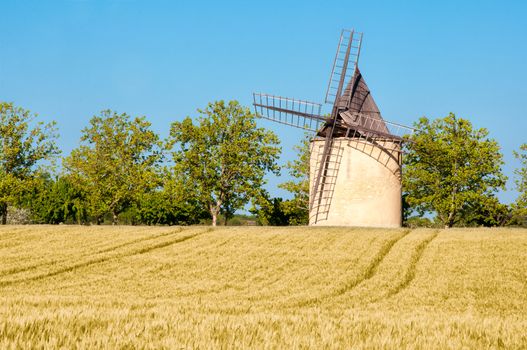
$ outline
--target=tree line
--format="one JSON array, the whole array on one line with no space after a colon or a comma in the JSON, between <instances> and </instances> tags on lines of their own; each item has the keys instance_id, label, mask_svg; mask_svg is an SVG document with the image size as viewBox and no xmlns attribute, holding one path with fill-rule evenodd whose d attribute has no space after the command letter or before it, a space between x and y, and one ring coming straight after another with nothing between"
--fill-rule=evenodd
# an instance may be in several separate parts
<instances>
[{"instance_id":1,"label":"tree line","mask_svg":"<svg viewBox=\"0 0 527 350\"><path fill-rule=\"evenodd\" d=\"M278 138L271 132L257 126L253 115L236 101L217 101L198 111L199 115L195 122L189 117L171 124L169 137L163 141L151 128L151 123L144 117L132 117L127 114L106 110L92 117L82 131L80 146L72 150L70 154L59 159L60 153L57 143L58 136L55 123L44 124L35 120L36 116L29 111L9 103L0 103L0 140L2 144L0 156L0 213L3 223L7 223L9 207L25 209L33 223L56 223L100 224L106 222L136 224L194 224L209 219L215 226L220 216L226 221L238 210L263 193L264 176L268 171L278 173L277 161L280 153ZM61 170L56 172L57 160L61 160Z\"/></svg>"},{"instance_id":2,"label":"tree line","mask_svg":"<svg viewBox=\"0 0 527 350\"><path fill-rule=\"evenodd\" d=\"M22 215L30 222L53 224L66 223L87 224L118 223L151 225L226 224L239 209L250 207L255 221L262 225L302 225L308 223L309 183L309 141L307 137L297 148L298 157L285 166L292 179L279 186L292 194L292 199L273 198L263 188L266 173L281 174L277 163L280 153L279 140L273 132L256 126L255 115L236 101L217 101L208 104L194 119L187 117L183 121L171 123L169 136L163 140L153 131L147 118L106 110L92 117L82 131L79 146L64 156L57 145L58 134L55 122L47 123L39 122L35 114L11 103L0 103L0 216L4 225L11 216ZM505 187L506 178L502 172L503 159L498 142L489 138L487 129L474 129L470 121L451 115L434 120L423 118L415 123L416 131L405 145L403 172L403 196L404 220L407 225L476 226L498 226L525 223L527 212L527 144L523 144L514 154L521 164L515 184L520 196L512 205L501 204L495 194Z\"/></svg>"}]
</instances>

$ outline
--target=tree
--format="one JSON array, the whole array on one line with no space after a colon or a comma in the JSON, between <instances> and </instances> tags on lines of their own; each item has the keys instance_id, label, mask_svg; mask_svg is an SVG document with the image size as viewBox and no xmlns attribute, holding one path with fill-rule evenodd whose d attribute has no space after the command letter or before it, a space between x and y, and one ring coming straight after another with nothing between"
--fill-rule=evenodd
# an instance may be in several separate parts
<instances>
[{"instance_id":1,"label":"tree","mask_svg":"<svg viewBox=\"0 0 527 350\"><path fill-rule=\"evenodd\" d=\"M117 223L118 215L135 202L142 193L152 190L159 186L159 178L156 172L156 165L162 160L162 153L158 135L149 129L151 124L142 117L137 117L133 119L125 113L119 114L106 109L90 120L90 126L82 130L81 146L71 152L70 156L64 159L64 166L71 180L85 195L90 214L95 218L96 223L100 224L105 214L111 213L113 225Z\"/></svg>"},{"instance_id":2,"label":"tree","mask_svg":"<svg viewBox=\"0 0 527 350\"><path fill-rule=\"evenodd\" d=\"M527 143L521 145L519 151L514 151L515 158L519 160L521 164L521 168L515 170L514 172L517 176L515 182L516 188L519 194L514 206L515 208L516 215L523 218L527 217Z\"/></svg>"},{"instance_id":3,"label":"tree","mask_svg":"<svg viewBox=\"0 0 527 350\"><path fill-rule=\"evenodd\" d=\"M29 111L9 103L0 103L0 215L2 219L2 225L7 223L7 207L20 201L21 197L27 189L31 187L31 181L43 171L47 165L51 165L60 152L55 142L58 137L54 122L46 124L42 122L34 123L36 116Z\"/></svg>"},{"instance_id":4,"label":"tree","mask_svg":"<svg viewBox=\"0 0 527 350\"><path fill-rule=\"evenodd\" d=\"M262 128L257 127L254 117L247 108L242 107L236 100L226 104L223 100L208 104L205 110L197 110L200 115L195 125L189 116L181 122L172 122L168 146L173 148L174 172L183 178L188 193L209 210L212 220L212 225L216 227L218 215L222 214L226 222L235 212L261 193L265 174L269 171L278 174L279 169L276 163L280 153L279 140L275 134Z\"/></svg>"},{"instance_id":5,"label":"tree","mask_svg":"<svg viewBox=\"0 0 527 350\"><path fill-rule=\"evenodd\" d=\"M284 212L284 202L282 198L271 198L268 193L264 191L261 196L253 200L251 209L249 210L252 214L256 216L256 221L258 225L262 225L267 226L267 225L276 226L285 226L289 225L290 215Z\"/></svg>"},{"instance_id":6,"label":"tree","mask_svg":"<svg viewBox=\"0 0 527 350\"><path fill-rule=\"evenodd\" d=\"M162 178L162 188L152 191L143 194L135 207L138 222L149 225L184 225L197 224L202 219L207 218L208 210L201 205L196 199L189 196L184 186L184 182L176 176L181 174L173 174L164 170Z\"/></svg>"},{"instance_id":7,"label":"tree","mask_svg":"<svg viewBox=\"0 0 527 350\"><path fill-rule=\"evenodd\" d=\"M482 198L483 199L478 201L474 201L468 204L463 217L462 223L467 226L484 226L486 227L503 226L510 224L513 217L513 213L510 206L502 203L493 195Z\"/></svg>"},{"instance_id":8,"label":"tree","mask_svg":"<svg viewBox=\"0 0 527 350\"><path fill-rule=\"evenodd\" d=\"M32 221L38 223L46 224L75 223L80 224L88 222L87 209L85 206L85 194L78 187L73 184L70 178L61 176L54 179L48 174L44 174L36 180L31 192L25 198L25 207L29 208L31 212Z\"/></svg>"},{"instance_id":9,"label":"tree","mask_svg":"<svg viewBox=\"0 0 527 350\"><path fill-rule=\"evenodd\" d=\"M464 119L458 119L452 112L446 118L429 121L426 117L421 118L415 126L417 130L411 137L412 142L406 143L407 153L404 158L403 179L403 186L406 202L421 215L427 212L435 212L439 221L446 227L451 227L460 223L464 223L465 218L474 217L474 208L487 208L489 202L494 201L494 195L497 190L505 186L506 178L502 173L501 166L503 162L498 143L494 140L488 138L488 133L486 129L474 130L470 122Z\"/></svg>"},{"instance_id":10,"label":"tree","mask_svg":"<svg viewBox=\"0 0 527 350\"><path fill-rule=\"evenodd\" d=\"M304 225L308 224L309 206L309 186L310 146L309 137L306 135L301 144L294 147L296 149L298 158L291 162L288 162L286 166L289 170L289 174L296 180L291 180L281 184L278 186L294 194L293 195L293 199L285 201L281 204L284 212L289 217L289 224L294 225Z\"/></svg>"}]
</instances>

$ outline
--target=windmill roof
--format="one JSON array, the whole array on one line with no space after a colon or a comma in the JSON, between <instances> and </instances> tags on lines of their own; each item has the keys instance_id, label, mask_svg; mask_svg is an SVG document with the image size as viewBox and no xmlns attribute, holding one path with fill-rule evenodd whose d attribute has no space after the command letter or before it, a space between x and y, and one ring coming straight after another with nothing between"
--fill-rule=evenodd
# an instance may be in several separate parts
<instances>
[{"instance_id":1,"label":"windmill roof","mask_svg":"<svg viewBox=\"0 0 527 350\"><path fill-rule=\"evenodd\" d=\"M364 117L360 119L359 126L366 128L372 128L376 131L386 133L390 133L384 122L382 116L376 103L375 102L370 90L367 85L363 76L357 66L353 77L348 84L342 95L337 102L339 106L346 107L351 114L359 114ZM372 125L372 120L376 121Z\"/></svg>"}]
</instances>

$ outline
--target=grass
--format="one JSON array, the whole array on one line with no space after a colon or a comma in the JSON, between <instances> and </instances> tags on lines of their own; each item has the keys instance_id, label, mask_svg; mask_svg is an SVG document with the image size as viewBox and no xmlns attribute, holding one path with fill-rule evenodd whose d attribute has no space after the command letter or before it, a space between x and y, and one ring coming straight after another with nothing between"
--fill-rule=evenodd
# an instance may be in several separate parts
<instances>
[{"instance_id":1,"label":"grass","mask_svg":"<svg viewBox=\"0 0 527 350\"><path fill-rule=\"evenodd\" d=\"M447 349L471 348L476 349L527 348L527 230L516 229L388 230L384 229L231 227L223 228L28 226L0 226L0 349L111 348L135 349L240 348L282 349L287 348L328 348L385 349L402 348Z\"/></svg>"}]
</instances>

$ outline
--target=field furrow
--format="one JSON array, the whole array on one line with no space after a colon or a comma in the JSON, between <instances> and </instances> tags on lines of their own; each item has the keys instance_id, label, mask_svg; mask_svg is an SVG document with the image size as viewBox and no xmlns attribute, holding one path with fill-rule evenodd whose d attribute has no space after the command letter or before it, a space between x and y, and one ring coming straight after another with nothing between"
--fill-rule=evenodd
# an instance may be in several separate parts
<instances>
[{"instance_id":1,"label":"field furrow","mask_svg":"<svg viewBox=\"0 0 527 350\"><path fill-rule=\"evenodd\" d=\"M84 260L82 259L53 260L47 263L43 263L29 266L24 268L8 270L8 273L0 274L0 278L22 272L26 272L43 266L49 270L45 272L38 272L32 275L22 277L13 279L0 279L0 287L6 286L17 283L39 280L98 264L135 255L148 253L158 249L164 248L174 244L180 243L193 238L201 233L196 233L178 237L182 229L177 229L169 233L165 233L151 237L135 240L116 246L94 252L93 254L83 252L78 256L88 258ZM121 251L117 249L132 246L130 249ZM153 243L145 245L145 242L155 241ZM133 247L133 245L138 245L138 247Z\"/></svg>"},{"instance_id":2,"label":"field furrow","mask_svg":"<svg viewBox=\"0 0 527 350\"><path fill-rule=\"evenodd\" d=\"M389 290L388 295L385 297L390 297L400 292L408 286L412 282L415 277L417 264L418 264L426 247L437 237L438 232L432 233L426 238L419 243L412 254L409 264L404 276L400 282L396 286Z\"/></svg>"},{"instance_id":3,"label":"field furrow","mask_svg":"<svg viewBox=\"0 0 527 350\"><path fill-rule=\"evenodd\" d=\"M405 237L410 231L408 230L390 240L385 243L381 250L377 253L368 266L358 279L354 279L344 286L336 290L332 297L338 296L348 292L359 284L364 283L373 277L377 271L379 266L382 262L384 258L388 255L396 243Z\"/></svg>"},{"instance_id":4,"label":"field furrow","mask_svg":"<svg viewBox=\"0 0 527 350\"><path fill-rule=\"evenodd\" d=\"M400 239L384 256L382 260L376 265L376 273L369 278L362 281L352 289L325 302L326 306L331 309L337 309L347 305L374 307L385 300L398 292L408 285L415 277L417 264L422 255L425 248L436 236L437 232L430 230L414 230Z\"/></svg>"},{"instance_id":5,"label":"field furrow","mask_svg":"<svg viewBox=\"0 0 527 350\"><path fill-rule=\"evenodd\" d=\"M36 264L25 265L18 265L5 270L0 270L0 278L7 276L29 271L37 269L41 267L61 265L72 261L77 261L83 258L108 252L115 251L120 248L126 247L132 245L149 241L169 235L173 235L173 231L166 232L128 241L127 242L105 248L102 248L94 252L89 251L97 247L101 244L88 245L83 246L83 250L80 254L77 247L73 252L74 253L61 259L51 259L51 260L44 258L44 261ZM38 259L31 259L31 261L35 261Z\"/></svg>"},{"instance_id":6,"label":"field furrow","mask_svg":"<svg viewBox=\"0 0 527 350\"><path fill-rule=\"evenodd\" d=\"M410 233L409 229L404 231L395 233L390 238L385 240L378 251L372 256L364 267L356 266L350 267L350 269L357 273L350 279L334 289L329 293L302 301L295 305L297 307L302 307L315 305L333 298L336 298L344 294L349 292L359 285L371 279L376 273L379 266L383 260L390 252L396 243Z\"/></svg>"},{"instance_id":7,"label":"field furrow","mask_svg":"<svg viewBox=\"0 0 527 350\"><path fill-rule=\"evenodd\" d=\"M270 227L118 227L21 226L0 228L0 348L167 348L355 348L359 349L410 348L442 349L467 348L527 348L527 281L527 258L527 231L518 229L418 230L303 227L280 228Z\"/></svg>"}]
</instances>

